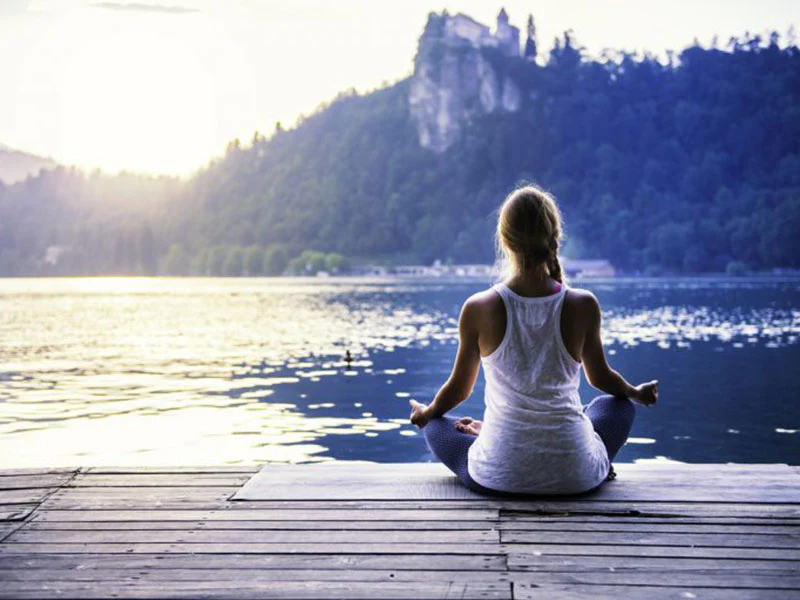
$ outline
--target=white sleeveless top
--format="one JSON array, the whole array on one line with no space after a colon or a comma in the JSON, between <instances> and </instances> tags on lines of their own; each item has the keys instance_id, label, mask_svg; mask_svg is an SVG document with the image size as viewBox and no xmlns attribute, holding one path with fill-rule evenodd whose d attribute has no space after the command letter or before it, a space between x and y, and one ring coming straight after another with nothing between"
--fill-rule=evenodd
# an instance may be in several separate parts
<instances>
[{"instance_id":1,"label":"white sleeveless top","mask_svg":"<svg viewBox=\"0 0 800 600\"><path fill-rule=\"evenodd\" d=\"M496 350L482 359L485 379L485 414L480 434L468 452L468 472L475 481L488 488L508 492L539 494L575 494L592 489L604 481L610 466L607 450L588 417L584 414L578 391L581 363L574 360L565 347L561 334L560 318L567 285L563 285L558 293L544 297L522 297L502 282L492 287L501 297L506 309L507 325L503 339Z\"/></svg>"}]
</instances>

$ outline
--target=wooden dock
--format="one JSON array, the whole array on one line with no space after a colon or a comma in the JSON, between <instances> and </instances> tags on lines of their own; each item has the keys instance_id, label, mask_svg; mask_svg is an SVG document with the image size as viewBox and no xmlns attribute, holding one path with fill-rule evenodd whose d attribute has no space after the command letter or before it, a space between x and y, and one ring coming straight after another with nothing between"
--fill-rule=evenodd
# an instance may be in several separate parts
<instances>
[{"instance_id":1,"label":"wooden dock","mask_svg":"<svg viewBox=\"0 0 800 600\"><path fill-rule=\"evenodd\" d=\"M258 471L258 467L33 469L0 471L0 598L350 598L571 599L575 598L660 599L800 599L800 467L781 464L647 465L616 464L618 478L603 485L601 492L573 498L491 499L467 497L454 499L446 490L452 481L419 494L413 476L400 481L390 465L362 465L331 478L331 472L299 466L264 500L233 500L233 496Z\"/></svg>"}]
</instances>

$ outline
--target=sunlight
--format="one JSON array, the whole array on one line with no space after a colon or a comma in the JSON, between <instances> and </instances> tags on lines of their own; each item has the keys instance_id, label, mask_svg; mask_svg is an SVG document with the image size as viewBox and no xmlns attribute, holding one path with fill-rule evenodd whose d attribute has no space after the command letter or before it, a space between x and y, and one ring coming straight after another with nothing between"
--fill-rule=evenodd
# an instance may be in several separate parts
<instances>
[{"instance_id":1,"label":"sunlight","mask_svg":"<svg viewBox=\"0 0 800 600\"><path fill-rule=\"evenodd\" d=\"M252 89L247 89L249 63L236 53L236 47L217 35L208 19L200 15L189 29L182 23L178 32L174 21L146 14L120 17L96 11L74 18L74 28L69 28L73 44L64 59L61 105L64 139L75 140L74 154L79 161L91 162L98 146L106 149L102 167L113 170L133 167L138 170L155 171L174 170L187 171L218 151L212 124L217 124L223 106L235 101L236 112L253 122Z\"/></svg>"}]
</instances>

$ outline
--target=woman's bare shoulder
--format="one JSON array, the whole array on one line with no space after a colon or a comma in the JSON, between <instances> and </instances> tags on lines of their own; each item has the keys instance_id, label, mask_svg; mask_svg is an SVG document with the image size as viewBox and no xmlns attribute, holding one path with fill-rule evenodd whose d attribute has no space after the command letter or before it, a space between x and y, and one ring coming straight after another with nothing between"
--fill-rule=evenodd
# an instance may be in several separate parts
<instances>
[{"instance_id":1,"label":"woman's bare shoulder","mask_svg":"<svg viewBox=\"0 0 800 600\"><path fill-rule=\"evenodd\" d=\"M464 303L464 312L478 317L495 314L499 311L503 312L503 304L500 295L490 287L489 289L478 292L469 297Z\"/></svg>"},{"instance_id":2,"label":"woman's bare shoulder","mask_svg":"<svg viewBox=\"0 0 800 600\"><path fill-rule=\"evenodd\" d=\"M585 289L569 287L568 292L564 300L565 305L572 313L583 316L591 316L598 312L600 308L599 302L595 295L590 291Z\"/></svg>"}]
</instances>

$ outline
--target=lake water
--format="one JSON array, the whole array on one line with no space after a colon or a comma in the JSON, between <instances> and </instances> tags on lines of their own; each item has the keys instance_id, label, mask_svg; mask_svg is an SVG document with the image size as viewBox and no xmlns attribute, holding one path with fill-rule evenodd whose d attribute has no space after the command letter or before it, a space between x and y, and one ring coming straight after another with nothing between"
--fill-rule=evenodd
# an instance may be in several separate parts
<instances>
[{"instance_id":1,"label":"lake water","mask_svg":"<svg viewBox=\"0 0 800 600\"><path fill-rule=\"evenodd\" d=\"M464 299L487 282L354 279L91 278L87 279L0 279L0 466L251 464L263 462L375 461L392 462L431 460L423 439L407 421L409 397L428 403L448 375L456 349L457 315ZM639 407L631 438L615 460L620 462L658 460L690 462L800 462L800 280L697 280L573 281L598 295L604 310L604 338L610 363L633 382L660 379L660 403L654 408ZM452 414L480 417L482 410L482 375L471 398ZM597 394L584 380L580 388L584 404ZM348 348L355 359L349 372L342 359Z\"/></svg>"}]
</instances>

